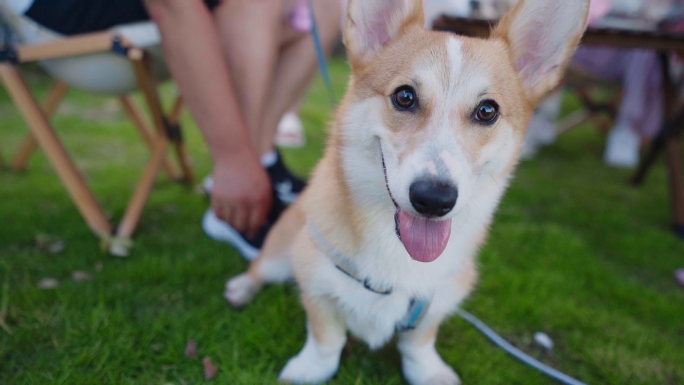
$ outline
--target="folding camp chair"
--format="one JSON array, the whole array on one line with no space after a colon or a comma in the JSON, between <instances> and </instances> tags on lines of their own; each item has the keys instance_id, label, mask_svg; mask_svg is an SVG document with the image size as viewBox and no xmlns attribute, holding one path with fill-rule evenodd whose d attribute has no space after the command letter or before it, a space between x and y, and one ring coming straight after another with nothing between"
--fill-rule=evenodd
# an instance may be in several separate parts
<instances>
[{"instance_id":1,"label":"folding camp chair","mask_svg":"<svg viewBox=\"0 0 684 385\"><path fill-rule=\"evenodd\" d=\"M182 101L179 97L168 115L164 113L157 91L156 79L164 66L159 46L160 38L154 23L141 23L120 27L104 32L65 37L45 29L27 18L13 13L5 4L0 3L0 14L20 44L6 44L0 52L0 80L31 130L10 165L15 169L24 168L31 153L39 146L45 153L89 228L103 241L103 245L114 255L123 256L128 255L131 237L138 223L160 168L164 168L167 174L173 179L191 182L194 177L178 123L182 110ZM150 149L152 154L133 193L121 222L117 228L112 225L63 146L49 120L69 86L89 91L118 96L124 109ZM38 62L55 80L52 90L41 108L20 73L18 64ZM136 90L141 90L150 113L154 129L150 129L142 113L129 95ZM167 158L167 149L171 143L174 147L180 166L180 172Z\"/></svg>"}]
</instances>

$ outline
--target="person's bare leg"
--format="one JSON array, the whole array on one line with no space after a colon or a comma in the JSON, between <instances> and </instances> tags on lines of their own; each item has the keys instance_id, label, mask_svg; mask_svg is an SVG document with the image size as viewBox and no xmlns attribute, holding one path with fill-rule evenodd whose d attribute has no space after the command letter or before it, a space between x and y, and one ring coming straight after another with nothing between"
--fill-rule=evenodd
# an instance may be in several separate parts
<instances>
[{"instance_id":1,"label":"person's bare leg","mask_svg":"<svg viewBox=\"0 0 684 385\"><path fill-rule=\"evenodd\" d=\"M214 161L214 186L212 190L212 207L218 217L228 222L239 231L251 233L258 231L270 210L271 202L271 188L267 174L260 165L257 152L249 134L249 127L241 112L238 95L234 90L218 30L203 0L145 0L148 12L159 28L167 62L174 79L179 86L189 109L205 137Z\"/></svg>"},{"instance_id":2,"label":"person's bare leg","mask_svg":"<svg viewBox=\"0 0 684 385\"><path fill-rule=\"evenodd\" d=\"M262 154L272 150L278 122L282 116L293 103L302 98L316 70L316 59L312 37L308 34L298 33L291 28L286 20L285 13L296 4L296 0L232 0L226 2L214 11L222 38L234 82L234 86L242 107L257 151ZM326 53L331 50L338 37L341 14L338 0L314 0L314 9Z\"/></svg>"},{"instance_id":3,"label":"person's bare leg","mask_svg":"<svg viewBox=\"0 0 684 385\"><path fill-rule=\"evenodd\" d=\"M214 16L217 22L234 85L242 111L250 131L253 143L258 153L262 154L266 151L260 148L262 125L263 119L279 57L283 21L282 16L282 0L230 0L222 3L214 12Z\"/></svg>"},{"instance_id":4,"label":"person's bare leg","mask_svg":"<svg viewBox=\"0 0 684 385\"><path fill-rule=\"evenodd\" d=\"M273 86L265 113L261 135L261 141L255 146L263 152L272 149L278 123L282 115L292 107L293 102L302 100L317 70L316 54L314 48L313 37L309 34L296 33L289 25L284 25L283 45L275 73ZM338 0L313 0L313 5L322 45L326 55L329 55L338 39L340 34L341 9ZM295 0L285 0L285 8L289 9L295 4Z\"/></svg>"}]
</instances>

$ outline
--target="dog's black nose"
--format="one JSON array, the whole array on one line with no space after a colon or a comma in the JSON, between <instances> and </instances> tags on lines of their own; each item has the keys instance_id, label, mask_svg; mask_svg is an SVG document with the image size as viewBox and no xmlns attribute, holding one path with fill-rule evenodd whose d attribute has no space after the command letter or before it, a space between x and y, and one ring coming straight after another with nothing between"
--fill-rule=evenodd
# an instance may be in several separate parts
<instances>
[{"instance_id":1,"label":"dog's black nose","mask_svg":"<svg viewBox=\"0 0 684 385\"><path fill-rule=\"evenodd\" d=\"M409 193L410 201L417 212L429 218L442 217L449 213L455 206L458 196L458 191L453 185L447 182L431 179L424 179L413 182L410 187Z\"/></svg>"}]
</instances>

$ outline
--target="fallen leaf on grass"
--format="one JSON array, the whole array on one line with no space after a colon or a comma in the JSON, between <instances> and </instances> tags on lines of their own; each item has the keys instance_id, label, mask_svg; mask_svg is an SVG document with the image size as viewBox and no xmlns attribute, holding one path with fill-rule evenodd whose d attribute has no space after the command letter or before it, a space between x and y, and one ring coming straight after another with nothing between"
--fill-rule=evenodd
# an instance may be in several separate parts
<instances>
[{"instance_id":1,"label":"fallen leaf on grass","mask_svg":"<svg viewBox=\"0 0 684 385\"><path fill-rule=\"evenodd\" d=\"M57 254L62 252L65 248L65 242L62 240L50 235L44 234L38 234L35 240L36 248L42 251L47 251L53 254Z\"/></svg>"},{"instance_id":2,"label":"fallen leaf on grass","mask_svg":"<svg viewBox=\"0 0 684 385\"><path fill-rule=\"evenodd\" d=\"M53 278L44 278L38 282L37 287L44 290L50 290L54 289L59 286L59 283L57 279Z\"/></svg>"},{"instance_id":3,"label":"fallen leaf on grass","mask_svg":"<svg viewBox=\"0 0 684 385\"><path fill-rule=\"evenodd\" d=\"M217 375L218 369L211 361L210 357L205 357L202 362L203 362L204 372L204 376L206 381L212 380Z\"/></svg>"},{"instance_id":4,"label":"fallen leaf on grass","mask_svg":"<svg viewBox=\"0 0 684 385\"><path fill-rule=\"evenodd\" d=\"M72 272L72 279L76 282L82 282L91 281L93 276L89 273L84 271L78 271L78 270Z\"/></svg>"},{"instance_id":5,"label":"fallen leaf on grass","mask_svg":"<svg viewBox=\"0 0 684 385\"><path fill-rule=\"evenodd\" d=\"M185 355L189 358L193 359L197 359L197 344L194 340L190 340L187 344L185 350Z\"/></svg>"}]
</instances>

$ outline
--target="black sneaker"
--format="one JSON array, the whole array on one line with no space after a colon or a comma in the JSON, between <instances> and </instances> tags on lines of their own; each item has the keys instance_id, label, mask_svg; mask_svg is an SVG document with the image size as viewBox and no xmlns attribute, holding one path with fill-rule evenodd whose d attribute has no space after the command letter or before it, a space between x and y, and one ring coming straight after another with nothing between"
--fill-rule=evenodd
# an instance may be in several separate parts
<instances>
[{"instance_id":1,"label":"black sneaker","mask_svg":"<svg viewBox=\"0 0 684 385\"><path fill-rule=\"evenodd\" d=\"M277 198L283 203L287 205L293 203L306 186L306 182L293 174L285 165L282 161L280 154L276 151L276 162L271 166L266 169L268 175ZM202 187L207 194L210 194L213 184L213 178L210 174L202 181Z\"/></svg>"},{"instance_id":2,"label":"black sneaker","mask_svg":"<svg viewBox=\"0 0 684 385\"><path fill-rule=\"evenodd\" d=\"M293 174L285 165L282 160L282 158L278 152L276 152L277 159L275 163L266 169L277 197L280 201L287 205L293 203L306 186L306 182Z\"/></svg>"},{"instance_id":3,"label":"black sneaker","mask_svg":"<svg viewBox=\"0 0 684 385\"><path fill-rule=\"evenodd\" d=\"M202 227L204 231L210 238L231 244L244 258L250 261L256 258L259 254L268 233L285 209L285 205L274 195L272 206L265 225L261 228L256 236L252 238L248 238L239 232L230 225L217 217L214 211L210 208L205 214L202 221Z\"/></svg>"},{"instance_id":4,"label":"black sneaker","mask_svg":"<svg viewBox=\"0 0 684 385\"><path fill-rule=\"evenodd\" d=\"M254 238L247 238L227 223L218 218L211 208L205 213L202 222L202 227L205 233L212 239L228 243L235 247L244 258L251 261L258 256L268 233L287 206L293 202L306 186L305 182L290 172L282 161L280 154L276 152L277 159L275 163L266 169L273 187L273 197L271 210L267 218L266 224L262 227ZM213 186L213 179L209 175L203 182L203 188L209 194Z\"/></svg>"}]
</instances>

